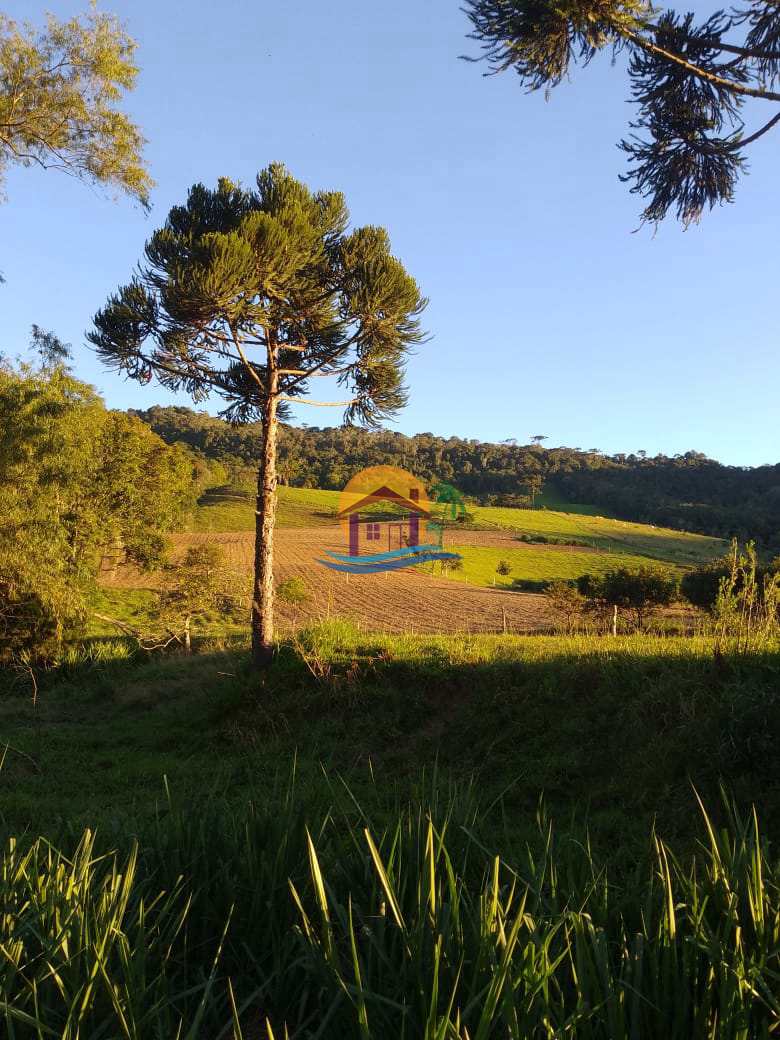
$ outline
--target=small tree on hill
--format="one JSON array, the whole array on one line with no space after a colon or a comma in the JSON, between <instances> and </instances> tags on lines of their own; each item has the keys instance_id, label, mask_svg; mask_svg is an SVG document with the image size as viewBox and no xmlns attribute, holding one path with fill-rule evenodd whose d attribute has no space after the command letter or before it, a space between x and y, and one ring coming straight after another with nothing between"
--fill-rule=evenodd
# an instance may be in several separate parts
<instances>
[{"instance_id":1,"label":"small tree on hill","mask_svg":"<svg viewBox=\"0 0 780 1040\"><path fill-rule=\"evenodd\" d=\"M495 573L497 576L506 577L511 573L511 564L505 560L499 560L495 569ZM493 584L496 585L496 577L494 576Z\"/></svg>"},{"instance_id":2,"label":"small tree on hill","mask_svg":"<svg viewBox=\"0 0 780 1040\"><path fill-rule=\"evenodd\" d=\"M560 627L570 634L577 628L585 607L586 600L576 586L564 581L556 581L549 585L545 593L548 604Z\"/></svg>"},{"instance_id":3,"label":"small tree on hill","mask_svg":"<svg viewBox=\"0 0 780 1040\"><path fill-rule=\"evenodd\" d=\"M208 543L189 547L182 561L165 568L163 586L157 596L156 619L167 636L182 643L187 653L191 653L193 624L222 619L240 620L248 607L247 597L240 595L241 577L225 566L224 552L219 545Z\"/></svg>"},{"instance_id":4,"label":"small tree on hill","mask_svg":"<svg viewBox=\"0 0 780 1040\"><path fill-rule=\"evenodd\" d=\"M313 193L277 163L258 174L255 190L246 190L222 178L214 191L196 184L184 206L173 207L164 226L146 243L145 261L136 277L114 295L96 316L90 338L104 362L147 384L155 376L167 389L188 391L196 401L215 393L228 403L223 414L236 423L262 420L261 453L258 473L252 631L253 658L258 667L270 663L274 636L273 540L277 477L277 426L290 402L345 406L345 420L375 425L406 403L402 366L410 346L422 340L419 317L426 303L413 279L390 251L389 239L383 228L368 226L347 233L348 215L343 195L333 192ZM346 401L302 401L312 377L333 376L349 391Z\"/></svg>"},{"instance_id":5,"label":"small tree on hill","mask_svg":"<svg viewBox=\"0 0 780 1040\"><path fill-rule=\"evenodd\" d=\"M540 494L544 486L544 479L542 475L537 473L533 473L524 478L523 483L529 495L532 508L535 506L535 497Z\"/></svg>"},{"instance_id":6,"label":"small tree on hill","mask_svg":"<svg viewBox=\"0 0 780 1040\"><path fill-rule=\"evenodd\" d=\"M617 628L618 609L625 609L632 618L636 629L641 631L654 611L673 602L678 592L678 579L672 574L654 567L640 567L634 570L620 568L600 576L584 575L576 581L580 593L590 601L591 607L604 613L611 608L613 612L613 633Z\"/></svg>"}]
</instances>

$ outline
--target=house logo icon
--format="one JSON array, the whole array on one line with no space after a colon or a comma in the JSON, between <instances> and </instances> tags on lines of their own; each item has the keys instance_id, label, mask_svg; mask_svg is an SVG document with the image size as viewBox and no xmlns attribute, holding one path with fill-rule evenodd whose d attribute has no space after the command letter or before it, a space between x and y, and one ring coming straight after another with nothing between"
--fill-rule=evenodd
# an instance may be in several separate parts
<instances>
[{"instance_id":1,"label":"house logo icon","mask_svg":"<svg viewBox=\"0 0 780 1040\"><path fill-rule=\"evenodd\" d=\"M420 563L444 559L459 559L458 554L443 551L441 544L442 525L434 518L432 505L422 482L410 473L398 468L381 465L362 470L350 480L340 495L338 517L348 549L346 555L327 551L330 559L318 561L330 569L355 574L397 570Z\"/></svg>"}]
</instances>

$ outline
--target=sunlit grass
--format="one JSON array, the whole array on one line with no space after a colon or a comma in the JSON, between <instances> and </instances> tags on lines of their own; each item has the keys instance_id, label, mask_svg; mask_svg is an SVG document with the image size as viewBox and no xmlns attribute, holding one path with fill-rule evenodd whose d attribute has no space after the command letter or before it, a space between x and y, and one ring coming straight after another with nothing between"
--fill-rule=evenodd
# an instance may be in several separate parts
<instances>
[{"instance_id":1,"label":"sunlit grass","mask_svg":"<svg viewBox=\"0 0 780 1040\"><path fill-rule=\"evenodd\" d=\"M196 531L220 532L243 531L255 531L255 503L251 492L226 487L211 490L203 497L193 516L192 529ZM278 488L277 527L307 527L335 524L338 506L339 492L314 489L283 487Z\"/></svg>"},{"instance_id":2,"label":"sunlit grass","mask_svg":"<svg viewBox=\"0 0 780 1040\"><path fill-rule=\"evenodd\" d=\"M630 553L655 559L687 565L703 562L723 553L727 544L720 539L602 517L552 511L495 507L473 507L471 511L477 527L511 529L520 534L538 534L556 538L580 540L599 548Z\"/></svg>"},{"instance_id":3,"label":"sunlit grass","mask_svg":"<svg viewBox=\"0 0 780 1040\"><path fill-rule=\"evenodd\" d=\"M461 555L463 569L445 571L444 576L476 585L512 588L516 581L545 582L574 579L586 573L599 574L621 567L636 567L637 557L628 553L612 552L591 552L557 546L530 545L504 548L464 546L448 543L446 548ZM496 567L501 560L508 562L512 570L509 575L496 574ZM440 574L439 565L431 565L435 574Z\"/></svg>"}]
</instances>

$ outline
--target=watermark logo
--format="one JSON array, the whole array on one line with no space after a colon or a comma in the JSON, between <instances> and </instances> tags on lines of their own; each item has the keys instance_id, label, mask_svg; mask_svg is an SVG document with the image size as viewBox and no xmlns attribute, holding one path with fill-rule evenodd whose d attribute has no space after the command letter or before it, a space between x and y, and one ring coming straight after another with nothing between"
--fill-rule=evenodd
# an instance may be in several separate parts
<instances>
[{"instance_id":1,"label":"watermark logo","mask_svg":"<svg viewBox=\"0 0 780 1040\"><path fill-rule=\"evenodd\" d=\"M423 483L413 475L399 468L382 465L368 468L356 473L340 494L338 516L348 550L346 554L326 551L330 559L318 561L331 570L354 574L363 574L398 570L424 562L459 559L459 554L444 551L442 545L444 523L434 513L435 503L430 499ZM441 496L441 490L450 485L435 485L435 502L446 502L448 509L452 508L452 500L463 501L453 487L445 500Z\"/></svg>"}]
</instances>

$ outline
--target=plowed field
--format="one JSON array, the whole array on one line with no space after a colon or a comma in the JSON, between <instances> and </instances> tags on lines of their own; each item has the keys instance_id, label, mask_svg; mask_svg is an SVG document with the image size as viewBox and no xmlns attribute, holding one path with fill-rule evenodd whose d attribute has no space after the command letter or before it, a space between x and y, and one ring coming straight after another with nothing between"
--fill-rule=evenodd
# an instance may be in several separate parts
<instances>
[{"instance_id":1,"label":"plowed field","mask_svg":"<svg viewBox=\"0 0 780 1040\"><path fill-rule=\"evenodd\" d=\"M276 576L277 583L299 575L304 581L310 598L300 606L278 602L278 618L283 628L333 616L352 618L367 630L412 633L494 632L503 630L519 633L549 629L545 598L541 595L475 587L413 569L387 574L352 576L330 571L317 562L325 549L344 552L343 534L338 526L310 529L278 528L275 538ZM188 546L208 542L222 544L228 564L245 574L248 586L252 568L254 536L252 532L205 532L174 535L175 555L182 554ZM122 567L114 578L105 577L107 587L141 588L154 586L154 576L140 574L132 568ZM500 532L466 532L458 532L458 542L463 545L502 546L510 543L511 535Z\"/></svg>"}]
</instances>

